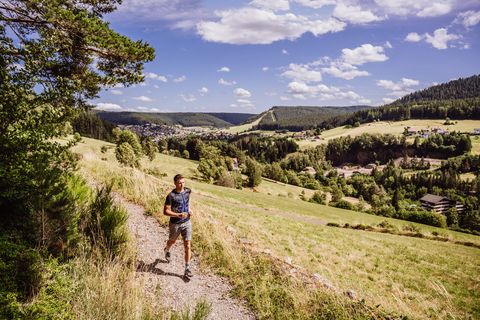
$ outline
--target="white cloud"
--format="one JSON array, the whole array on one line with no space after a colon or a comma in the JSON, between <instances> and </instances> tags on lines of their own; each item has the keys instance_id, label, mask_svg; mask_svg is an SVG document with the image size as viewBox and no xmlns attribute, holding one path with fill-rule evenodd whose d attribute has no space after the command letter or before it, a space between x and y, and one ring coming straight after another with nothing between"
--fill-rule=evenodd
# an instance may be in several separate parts
<instances>
[{"instance_id":1,"label":"white cloud","mask_svg":"<svg viewBox=\"0 0 480 320\"><path fill-rule=\"evenodd\" d=\"M349 80L351 80L357 77L364 76L368 76L371 74L370 73L366 71L360 70L359 71L357 67L347 63L341 62L331 62L333 63L329 66L331 67L322 68L322 71L335 77L344 79Z\"/></svg>"},{"instance_id":2,"label":"white cloud","mask_svg":"<svg viewBox=\"0 0 480 320\"><path fill-rule=\"evenodd\" d=\"M293 80L307 82L307 83L312 82L318 82L322 80L322 76L320 71L310 69L309 65L302 65L291 63L288 68L288 70L283 73L282 72L282 76Z\"/></svg>"},{"instance_id":3,"label":"white cloud","mask_svg":"<svg viewBox=\"0 0 480 320\"><path fill-rule=\"evenodd\" d=\"M385 104L387 104L391 103L395 101L395 99L389 98L384 98L382 99Z\"/></svg>"},{"instance_id":4,"label":"white cloud","mask_svg":"<svg viewBox=\"0 0 480 320\"><path fill-rule=\"evenodd\" d=\"M196 101L196 97L190 94L186 95L182 94L178 95L186 102L192 102Z\"/></svg>"},{"instance_id":5,"label":"white cloud","mask_svg":"<svg viewBox=\"0 0 480 320\"><path fill-rule=\"evenodd\" d=\"M453 9L456 0L438 0L434 1L430 0L401 0L403 1L395 0L375 0L375 3L388 14L393 15L405 16L410 15L415 15L419 17L432 17L444 15L448 13Z\"/></svg>"},{"instance_id":6,"label":"white cloud","mask_svg":"<svg viewBox=\"0 0 480 320\"><path fill-rule=\"evenodd\" d=\"M439 28L434 31L433 35L428 34L425 34L425 41L429 43L435 48L440 50L449 48L448 47L448 42L451 41L459 39L461 37L455 34L448 34L448 30L444 28Z\"/></svg>"},{"instance_id":7,"label":"white cloud","mask_svg":"<svg viewBox=\"0 0 480 320\"><path fill-rule=\"evenodd\" d=\"M219 84L228 86L235 85L236 83L236 81L229 81L225 80L222 78L221 77L218 81Z\"/></svg>"},{"instance_id":8,"label":"white cloud","mask_svg":"<svg viewBox=\"0 0 480 320\"><path fill-rule=\"evenodd\" d=\"M384 44L384 48L389 48L389 49L393 48L393 47L389 41L386 41L385 46Z\"/></svg>"},{"instance_id":9,"label":"white cloud","mask_svg":"<svg viewBox=\"0 0 480 320\"><path fill-rule=\"evenodd\" d=\"M415 32L411 32L406 36L404 40L410 42L418 42L422 40L422 36Z\"/></svg>"},{"instance_id":10,"label":"white cloud","mask_svg":"<svg viewBox=\"0 0 480 320\"><path fill-rule=\"evenodd\" d=\"M371 100L369 99L368 99L362 98L364 99L359 99L358 102L362 104L371 104Z\"/></svg>"},{"instance_id":11,"label":"white cloud","mask_svg":"<svg viewBox=\"0 0 480 320\"><path fill-rule=\"evenodd\" d=\"M97 103L96 108L94 109L101 110L109 111L118 110L122 110L122 108L120 105L111 103Z\"/></svg>"},{"instance_id":12,"label":"white cloud","mask_svg":"<svg viewBox=\"0 0 480 320\"><path fill-rule=\"evenodd\" d=\"M377 81L377 85L391 91L391 92L387 94L394 97L399 98L408 94L414 91L415 90L411 87L414 87L419 85L419 81L414 79L404 78L403 78L398 82L394 82L390 80L379 80Z\"/></svg>"},{"instance_id":13,"label":"white cloud","mask_svg":"<svg viewBox=\"0 0 480 320\"><path fill-rule=\"evenodd\" d=\"M288 97L284 96L280 96L280 100L283 101L288 101L291 99Z\"/></svg>"},{"instance_id":14,"label":"white cloud","mask_svg":"<svg viewBox=\"0 0 480 320\"><path fill-rule=\"evenodd\" d=\"M388 57L384 53L384 48L380 46L374 46L370 44L364 44L354 49L347 49L349 48L342 49L342 55L341 59L345 62L352 65L361 65L365 63L372 62L380 62L388 60Z\"/></svg>"},{"instance_id":15,"label":"white cloud","mask_svg":"<svg viewBox=\"0 0 480 320\"><path fill-rule=\"evenodd\" d=\"M202 88L198 90L201 96L202 96L206 95L209 91L208 88L204 87L202 87Z\"/></svg>"},{"instance_id":16,"label":"white cloud","mask_svg":"<svg viewBox=\"0 0 480 320\"><path fill-rule=\"evenodd\" d=\"M181 76L173 80L175 83L179 83L183 82L188 78L184 75Z\"/></svg>"},{"instance_id":17,"label":"white cloud","mask_svg":"<svg viewBox=\"0 0 480 320\"><path fill-rule=\"evenodd\" d=\"M287 0L254 0L250 2L250 5L261 8L275 10L273 11L278 10L282 11L289 10L289 1Z\"/></svg>"},{"instance_id":18,"label":"white cloud","mask_svg":"<svg viewBox=\"0 0 480 320\"><path fill-rule=\"evenodd\" d=\"M461 24L466 28L472 27L480 23L480 11L476 11L468 10L470 11L463 12L459 14L458 15L454 22L457 23Z\"/></svg>"},{"instance_id":19,"label":"white cloud","mask_svg":"<svg viewBox=\"0 0 480 320\"><path fill-rule=\"evenodd\" d=\"M247 98L251 97L251 93L247 90L242 88L236 88L234 91L235 96L239 97L240 98Z\"/></svg>"},{"instance_id":20,"label":"white cloud","mask_svg":"<svg viewBox=\"0 0 480 320\"><path fill-rule=\"evenodd\" d=\"M133 99L138 100L144 102L150 102L154 100L146 96L141 95L143 96L134 97Z\"/></svg>"},{"instance_id":21,"label":"white cloud","mask_svg":"<svg viewBox=\"0 0 480 320\"><path fill-rule=\"evenodd\" d=\"M323 7L324 6L337 4L335 3L338 1L334 0L292 0L295 2L306 7L314 8L315 9L319 9Z\"/></svg>"},{"instance_id":22,"label":"white cloud","mask_svg":"<svg viewBox=\"0 0 480 320\"><path fill-rule=\"evenodd\" d=\"M115 89L111 89L110 92L111 93L115 95L121 95L124 93L120 90Z\"/></svg>"},{"instance_id":23,"label":"white cloud","mask_svg":"<svg viewBox=\"0 0 480 320\"><path fill-rule=\"evenodd\" d=\"M220 18L216 21L202 21L197 24L197 30L199 35L206 41L234 44L269 44L276 41L283 40L293 40L298 38L306 32L310 32L317 36L330 32L337 32L342 30L346 27L345 23L333 18L326 20L311 20L304 16L291 13L281 14L277 14L273 11L247 7L235 9L214 12Z\"/></svg>"},{"instance_id":24,"label":"white cloud","mask_svg":"<svg viewBox=\"0 0 480 320\"><path fill-rule=\"evenodd\" d=\"M380 21L384 19L384 18L377 16L372 12L368 10L364 10L359 6L350 5L350 6L340 2L336 6L332 14L334 17L346 22L353 24L366 24L371 22Z\"/></svg>"},{"instance_id":25,"label":"white cloud","mask_svg":"<svg viewBox=\"0 0 480 320\"><path fill-rule=\"evenodd\" d=\"M334 100L339 100L343 99L347 100L352 103L360 103L365 104L367 99L363 97L355 92L350 90L344 91L336 87L332 86L330 87L324 84L310 85L301 82L293 81L288 84L288 94L289 92L293 98L304 100L308 98L313 98L317 99L321 101Z\"/></svg>"},{"instance_id":26,"label":"white cloud","mask_svg":"<svg viewBox=\"0 0 480 320\"><path fill-rule=\"evenodd\" d=\"M285 55L289 55L288 51L286 49L282 49L281 53Z\"/></svg>"},{"instance_id":27,"label":"white cloud","mask_svg":"<svg viewBox=\"0 0 480 320\"><path fill-rule=\"evenodd\" d=\"M262 71L266 72L267 71L269 70L269 67L262 67Z\"/></svg>"},{"instance_id":28,"label":"white cloud","mask_svg":"<svg viewBox=\"0 0 480 320\"><path fill-rule=\"evenodd\" d=\"M149 79L158 80L162 82L166 82L168 81L166 77L165 76L150 72L148 72L144 74L145 78Z\"/></svg>"},{"instance_id":29,"label":"white cloud","mask_svg":"<svg viewBox=\"0 0 480 320\"><path fill-rule=\"evenodd\" d=\"M230 68L225 66L217 70L217 72L230 72Z\"/></svg>"}]
</instances>

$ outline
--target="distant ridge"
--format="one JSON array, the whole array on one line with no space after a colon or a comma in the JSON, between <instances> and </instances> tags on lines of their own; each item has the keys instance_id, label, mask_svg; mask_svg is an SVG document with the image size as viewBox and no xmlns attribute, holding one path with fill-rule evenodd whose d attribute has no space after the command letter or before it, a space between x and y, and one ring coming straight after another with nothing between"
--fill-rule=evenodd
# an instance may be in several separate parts
<instances>
[{"instance_id":1,"label":"distant ridge","mask_svg":"<svg viewBox=\"0 0 480 320\"><path fill-rule=\"evenodd\" d=\"M268 130L280 130L299 131L318 126L326 120L337 117L346 117L347 115L360 110L371 108L370 106L361 105L359 106L350 106L340 107L326 106L322 107L304 106L275 106L268 110L265 115L255 129Z\"/></svg>"},{"instance_id":2,"label":"distant ridge","mask_svg":"<svg viewBox=\"0 0 480 320\"><path fill-rule=\"evenodd\" d=\"M414 102L432 101L439 100L466 99L480 97L480 75L475 75L465 78L461 78L437 85L432 86L422 90L411 93L397 100L390 104L391 105L406 104Z\"/></svg>"},{"instance_id":3,"label":"distant ridge","mask_svg":"<svg viewBox=\"0 0 480 320\"><path fill-rule=\"evenodd\" d=\"M186 127L199 126L206 126L219 128L223 128L241 124L256 117L256 114L238 113L195 113L191 112L179 113L153 113L131 112L117 112L97 111L96 114L102 119L118 125L137 125L149 123L157 124L174 125L179 124Z\"/></svg>"}]
</instances>

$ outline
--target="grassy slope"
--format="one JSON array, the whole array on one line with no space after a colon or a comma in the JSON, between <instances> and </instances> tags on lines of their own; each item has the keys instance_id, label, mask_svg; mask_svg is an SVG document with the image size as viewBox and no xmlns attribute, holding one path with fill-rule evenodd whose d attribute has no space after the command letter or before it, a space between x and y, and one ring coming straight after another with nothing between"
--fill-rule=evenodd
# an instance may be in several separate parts
<instances>
[{"instance_id":1,"label":"grassy slope","mask_svg":"<svg viewBox=\"0 0 480 320\"><path fill-rule=\"evenodd\" d=\"M306 268L312 273L317 273L343 289L353 289L372 305L381 304L386 310L398 312L420 318L443 317L449 314L463 318L467 315L479 316L480 295L478 289L480 282L477 276L480 272L480 249L435 241L362 231L326 227L325 222L376 224L384 220L400 227L408 222L308 203L282 196L275 196L282 186L265 184L256 192L229 189L189 180L188 184L194 191L193 199L196 209L234 227L236 237L249 239L257 247L271 250L274 255L281 258L290 256L294 263ZM168 174L160 182L152 177L144 177L139 171L135 175L142 176L139 189L147 195L137 196L140 202L145 201L147 208L154 212L160 210L165 191L171 183L171 179L176 172L182 172L191 177L196 164L192 161L161 155L152 163L143 162L145 168L155 168ZM104 142L86 139L88 143L79 145L76 149L84 155L82 165L98 179L108 180L123 170L115 164L112 150L102 156L99 151ZM459 240L480 242L478 237L422 225L417 225L425 232L437 231ZM297 196L296 191L286 190L282 194ZM109 161L99 160L103 156Z\"/></svg>"},{"instance_id":2,"label":"grassy slope","mask_svg":"<svg viewBox=\"0 0 480 320\"><path fill-rule=\"evenodd\" d=\"M409 126L417 130L437 127L449 130L450 131L473 132L474 128L480 128L480 120L461 120L457 121L457 124L447 126L443 125L444 120L408 120L406 121L388 122L382 121L363 124L356 128L351 128L339 127L325 131L320 135L324 140L313 142L315 141L299 141L300 147L309 147L328 142L328 140L347 135L356 136L366 133L379 133L402 134L404 130L404 127Z\"/></svg>"}]
</instances>

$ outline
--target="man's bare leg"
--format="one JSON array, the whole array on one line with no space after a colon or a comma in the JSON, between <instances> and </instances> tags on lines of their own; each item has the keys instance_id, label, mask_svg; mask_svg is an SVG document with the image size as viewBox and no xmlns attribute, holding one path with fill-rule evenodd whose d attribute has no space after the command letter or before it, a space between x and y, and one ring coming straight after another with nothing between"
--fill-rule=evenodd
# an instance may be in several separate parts
<instances>
[{"instance_id":1,"label":"man's bare leg","mask_svg":"<svg viewBox=\"0 0 480 320\"><path fill-rule=\"evenodd\" d=\"M191 241L189 240L184 240L185 258L185 277L189 279L189 278L193 276L193 275L190 269L189 262L190 264L191 254Z\"/></svg>"}]
</instances>

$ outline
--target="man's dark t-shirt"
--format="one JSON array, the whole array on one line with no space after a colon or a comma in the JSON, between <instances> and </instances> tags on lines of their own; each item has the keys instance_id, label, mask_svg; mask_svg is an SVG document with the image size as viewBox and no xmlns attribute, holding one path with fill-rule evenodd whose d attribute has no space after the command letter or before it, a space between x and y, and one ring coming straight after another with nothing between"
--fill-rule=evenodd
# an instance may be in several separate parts
<instances>
[{"instance_id":1,"label":"man's dark t-shirt","mask_svg":"<svg viewBox=\"0 0 480 320\"><path fill-rule=\"evenodd\" d=\"M166 198L165 205L170 205L172 211L176 213L189 212L189 204L191 189L185 187L183 192L178 192L174 189L168 194ZM190 216L183 219L176 217L170 217L170 223L179 224L190 220Z\"/></svg>"}]
</instances>

